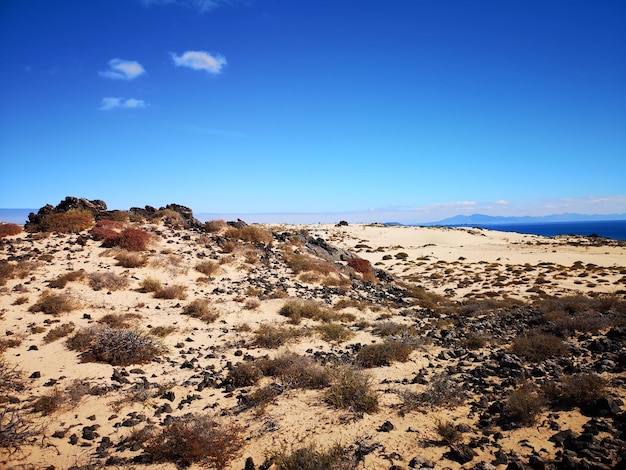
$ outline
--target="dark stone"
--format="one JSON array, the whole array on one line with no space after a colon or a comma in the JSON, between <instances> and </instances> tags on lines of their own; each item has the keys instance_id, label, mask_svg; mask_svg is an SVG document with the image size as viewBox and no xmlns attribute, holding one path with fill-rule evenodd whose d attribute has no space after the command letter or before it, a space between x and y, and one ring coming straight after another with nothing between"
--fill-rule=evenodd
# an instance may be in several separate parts
<instances>
[{"instance_id":1,"label":"dark stone","mask_svg":"<svg viewBox=\"0 0 626 470\"><path fill-rule=\"evenodd\" d=\"M247 457L245 463L244 470L256 470L255 464L254 463L252 457Z\"/></svg>"},{"instance_id":2,"label":"dark stone","mask_svg":"<svg viewBox=\"0 0 626 470\"><path fill-rule=\"evenodd\" d=\"M28 377L32 379L37 379L41 377L41 375L40 371L35 371Z\"/></svg>"},{"instance_id":3,"label":"dark stone","mask_svg":"<svg viewBox=\"0 0 626 470\"><path fill-rule=\"evenodd\" d=\"M394 429L394 425L389 421L385 421L378 429L379 432L389 432Z\"/></svg>"},{"instance_id":4,"label":"dark stone","mask_svg":"<svg viewBox=\"0 0 626 470\"><path fill-rule=\"evenodd\" d=\"M468 463L472 460L478 455L472 448L465 444L460 444L452 446L450 452L448 453L451 459L462 464Z\"/></svg>"}]
</instances>

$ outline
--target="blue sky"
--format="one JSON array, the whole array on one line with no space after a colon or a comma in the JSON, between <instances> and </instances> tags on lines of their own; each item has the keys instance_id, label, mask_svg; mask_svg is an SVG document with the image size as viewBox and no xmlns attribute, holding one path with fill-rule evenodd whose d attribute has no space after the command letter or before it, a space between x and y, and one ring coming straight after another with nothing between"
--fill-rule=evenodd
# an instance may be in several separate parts
<instances>
[{"instance_id":1,"label":"blue sky","mask_svg":"<svg viewBox=\"0 0 626 470\"><path fill-rule=\"evenodd\" d=\"M626 9L624 0L583 1L573 0L429 0L355 1L319 0L1 0L0 5L0 207L37 208L70 195L105 200L110 208L181 203L200 213L239 215L276 214L267 220L300 221L346 218L353 222L388 221L427 222L458 214L537 215L567 212L626 213Z\"/></svg>"}]
</instances>

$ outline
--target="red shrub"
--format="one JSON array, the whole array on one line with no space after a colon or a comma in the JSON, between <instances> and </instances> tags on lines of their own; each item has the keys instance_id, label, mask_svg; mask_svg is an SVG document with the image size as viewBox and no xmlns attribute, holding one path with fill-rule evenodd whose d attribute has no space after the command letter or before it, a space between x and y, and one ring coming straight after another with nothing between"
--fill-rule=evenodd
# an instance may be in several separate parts
<instances>
[{"instance_id":1,"label":"red shrub","mask_svg":"<svg viewBox=\"0 0 626 470\"><path fill-rule=\"evenodd\" d=\"M149 233L143 230L134 228L127 228L121 232L119 241L118 246L129 251L145 251L150 240L151 236Z\"/></svg>"},{"instance_id":2,"label":"red shrub","mask_svg":"<svg viewBox=\"0 0 626 470\"><path fill-rule=\"evenodd\" d=\"M3 238L8 236L15 235L19 234L22 230L22 226L17 224L11 223L0 223L0 238Z\"/></svg>"},{"instance_id":3,"label":"red shrub","mask_svg":"<svg viewBox=\"0 0 626 470\"><path fill-rule=\"evenodd\" d=\"M356 272L363 273L368 273L372 272L372 268L371 264L368 260L359 258L354 258L347 261L348 266L352 267Z\"/></svg>"},{"instance_id":4,"label":"red shrub","mask_svg":"<svg viewBox=\"0 0 626 470\"><path fill-rule=\"evenodd\" d=\"M103 241L103 247L113 247L118 245L120 240L120 233L123 228L123 224L112 220L101 220L96 223L96 226L91 231L92 237L96 240Z\"/></svg>"}]
</instances>

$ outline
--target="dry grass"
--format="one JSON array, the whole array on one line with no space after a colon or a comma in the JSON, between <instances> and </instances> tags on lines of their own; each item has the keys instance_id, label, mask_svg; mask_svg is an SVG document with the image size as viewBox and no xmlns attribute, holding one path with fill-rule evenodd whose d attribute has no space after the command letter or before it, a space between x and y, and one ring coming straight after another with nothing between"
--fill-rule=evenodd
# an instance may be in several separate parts
<instances>
[{"instance_id":1,"label":"dry grass","mask_svg":"<svg viewBox=\"0 0 626 470\"><path fill-rule=\"evenodd\" d=\"M288 342L295 340L303 335L303 331L298 329L281 326L276 326L268 324L261 324L256 331L255 334L254 344L260 347L271 349L277 348Z\"/></svg>"},{"instance_id":2,"label":"dry grass","mask_svg":"<svg viewBox=\"0 0 626 470\"><path fill-rule=\"evenodd\" d=\"M361 348L357 355L356 361L359 366L367 368L388 366L397 361L404 362L408 360L412 350L410 346L402 342L393 340L380 343L366 345Z\"/></svg>"},{"instance_id":3,"label":"dry grass","mask_svg":"<svg viewBox=\"0 0 626 470\"><path fill-rule=\"evenodd\" d=\"M512 342L511 349L513 353L526 359L533 362L539 362L550 358L562 356L567 353L568 348L560 338L550 334L546 334L536 331L532 331L525 335L519 336Z\"/></svg>"},{"instance_id":4,"label":"dry grass","mask_svg":"<svg viewBox=\"0 0 626 470\"><path fill-rule=\"evenodd\" d=\"M61 275L56 278L48 283L49 288L65 288L68 282L75 282L83 280L86 276L86 272L82 269L78 271L71 271L67 273Z\"/></svg>"},{"instance_id":5,"label":"dry grass","mask_svg":"<svg viewBox=\"0 0 626 470\"><path fill-rule=\"evenodd\" d=\"M267 245L272 244L273 240L273 237L270 231L266 228L261 226L248 225L240 228L231 227L226 230L224 234L225 237L251 243Z\"/></svg>"},{"instance_id":6,"label":"dry grass","mask_svg":"<svg viewBox=\"0 0 626 470\"><path fill-rule=\"evenodd\" d=\"M285 316L289 318L290 323L295 324L299 324L303 318L318 320L326 322L330 322L339 316L329 308L319 302L304 300L289 300L283 305L279 311L280 315Z\"/></svg>"},{"instance_id":7,"label":"dry grass","mask_svg":"<svg viewBox=\"0 0 626 470\"><path fill-rule=\"evenodd\" d=\"M67 336L74 331L75 327L74 323L70 322L68 323L62 324L58 326L53 328L45 335L43 339L44 343L50 343L59 339Z\"/></svg>"},{"instance_id":8,"label":"dry grass","mask_svg":"<svg viewBox=\"0 0 626 470\"><path fill-rule=\"evenodd\" d=\"M12 223L8 223L2 222L0 225L0 238L3 238L16 235L22 232L23 228L21 225L16 224Z\"/></svg>"},{"instance_id":9,"label":"dry grass","mask_svg":"<svg viewBox=\"0 0 626 470\"><path fill-rule=\"evenodd\" d=\"M187 298L186 290L186 286L182 285L171 285L162 287L154 292L154 297L161 299L174 299L183 300Z\"/></svg>"},{"instance_id":10,"label":"dry grass","mask_svg":"<svg viewBox=\"0 0 626 470\"><path fill-rule=\"evenodd\" d=\"M216 273L219 269L219 263L209 260L204 261L200 262L195 265L195 270L207 276L210 276Z\"/></svg>"},{"instance_id":11,"label":"dry grass","mask_svg":"<svg viewBox=\"0 0 626 470\"><path fill-rule=\"evenodd\" d=\"M148 263L148 257L144 254L137 252L133 252L125 250L122 250L114 256L119 265L126 268L138 268L146 266Z\"/></svg>"},{"instance_id":12,"label":"dry grass","mask_svg":"<svg viewBox=\"0 0 626 470\"><path fill-rule=\"evenodd\" d=\"M162 284L160 280L152 277L148 277L143 279L140 283L140 291L147 293L152 292L156 292L162 289Z\"/></svg>"},{"instance_id":13,"label":"dry grass","mask_svg":"<svg viewBox=\"0 0 626 470\"><path fill-rule=\"evenodd\" d=\"M319 389L324 388L330 384L331 378L328 370L316 363L311 359L305 356L301 356L294 353L286 352L272 359L267 358L256 361L258 368L262 371L263 375L272 377L278 379L283 387L288 388L298 388Z\"/></svg>"},{"instance_id":14,"label":"dry grass","mask_svg":"<svg viewBox=\"0 0 626 470\"><path fill-rule=\"evenodd\" d=\"M316 327L316 330L324 341L331 342L339 343L344 342L353 338L355 334L351 330L347 328L342 325L335 323L327 323Z\"/></svg>"},{"instance_id":15,"label":"dry grass","mask_svg":"<svg viewBox=\"0 0 626 470\"><path fill-rule=\"evenodd\" d=\"M353 470L357 468L359 464L350 454L349 449L340 444L336 444L324 450L320 450L314 442L309 444L292 450L283 449L271 452L270 457L276 469L277 470Z\"/></svg>"}]
</instances>

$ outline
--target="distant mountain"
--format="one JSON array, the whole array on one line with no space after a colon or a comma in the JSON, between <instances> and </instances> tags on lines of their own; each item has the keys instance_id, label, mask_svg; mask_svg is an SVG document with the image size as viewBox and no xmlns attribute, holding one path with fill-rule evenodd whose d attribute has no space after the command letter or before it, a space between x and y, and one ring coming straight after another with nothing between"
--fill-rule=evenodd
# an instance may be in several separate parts
<instances>
[{"instance_id":1,"label":"distant mountain","mask_svg":"<svg viewBox=\"0 0 626 470\"><path fill-rule=\"evenodd\" d=\"M593 221L616 220L626 220L626 214L595 214L591 215L572 213L564 213L545 216L527 216L517 217L491 216L482 214L464 215L459 215L441 220L436 222L429 223L424 225L467 225L471 226L478 225L502 225L525 224L541 223L562 222L576 222Z\"/></svg>"}]
</instances>

